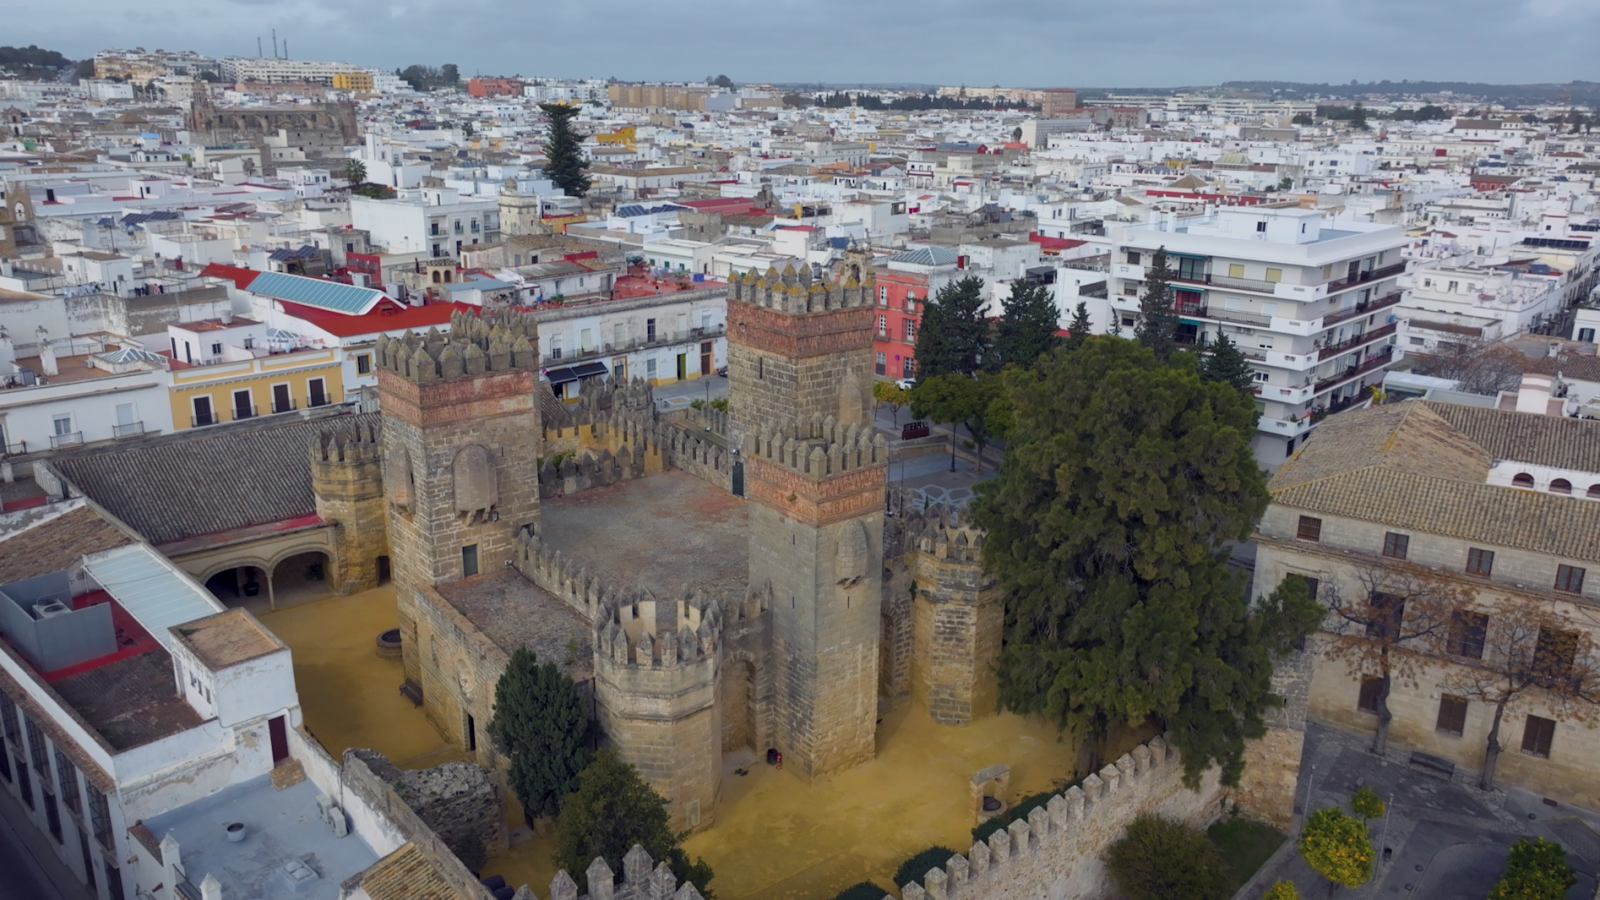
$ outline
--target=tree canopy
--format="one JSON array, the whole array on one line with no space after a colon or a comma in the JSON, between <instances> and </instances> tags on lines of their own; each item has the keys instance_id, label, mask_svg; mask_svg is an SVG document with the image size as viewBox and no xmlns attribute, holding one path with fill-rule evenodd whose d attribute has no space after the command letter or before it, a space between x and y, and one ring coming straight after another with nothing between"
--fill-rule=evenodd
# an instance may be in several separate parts
<instances>
[{"instance_id":1,"label":"tree canopy","mask_svg":"<svg viewBox=\"0 0 1600 900\"><path fill-rule=\"evenodd\" d=\"M568 797L558 823L555 862L579 884L580 893L588 892L586 870L596 857L602 857L614 872L620 872L624 855L636 844L641 845L656 862L667 861L677 876L694 884L706 900L715 900L709 886L713 872L701 858L690 859L679 845L684 836L670 829L667 801L644 781L633 766L621 760L612 749L599 750L581 774L578 790Z\"/></svg>"},{"instance_id":2,"label":"tree canopy","mask_svg":"<svg viewBox=\"0 0 1600 900\"><path fill-rule=\"evenodd\" d=\"M445 64L442 68L418 64L414 64L396 72L398 76L416 91L423 92L439 88L456 86L459 82L458 67L454 64Z\"/></svg>"},{"instance_id":3,"label":"tree canopy","mask_svg":"<svg viewBox=\"0 0 1600 900\"><path fill-rule=\"evenodd\" d=\"M1002 302L1002 316L996 325L992 349L982 361L986 370L995 371L1008 364L1031 367L1057 343L1058 315L1051 286L1046 284L1032 284L1020 278L1011 282L1010 293Z\"/></svg>"},{"instance_id":4,"label":"tree canopy","mask_svg":"<svg viewBox=\"0 0 1600 900\"><path fill-rule=\"evenodd\" d=\"M941 287L925 304L914 348L916 375L919 380L939 375L952 373L970 375L979 369L989 345L989 326L983 315L983 279L973 276L968 276Z\"/></svg>"},{"instance_id":5,"label":"tree canopy","mask_svg":"<svg viewBox=\"0 0 1600 900\"><path fill-rule=\"evenodd\" d=\"M1325 878L1337 885L1354 888L1364 884L1372 877L1375 855L1364 823L1344 813L1335 806L1313 812L1308 818L1303 829L1299 849L1308 864Z\"/></svg>"},{"instance_id":6,"label":"tree canopy","mask_svg":"<svg viewBox=\"0 0 1600 900\"><path fill-rule=\"evenodd\" d=\"M580 111L579 107L562 103L542 103L539 107L550 120L548 136L543 150L547 159L543 173L569 196L582 197L590 190L591 181L584 171L586 164L581 147L582 139L570 124Z\"/></svg>"},{"instance_id":7,"label":"tree canopy","mask_svg":"<svg viewBox=\"0 0 1600 900\"><path fill-rule=\"evenodd\" d=\"M590 719L572 679L559 671L554 663L539 664L534 654L525 647L516 648L496 685L494 716L487 728L498 749L509 758L509 784L529 816L557 816L567 795L578 788L578 775L589 763Z\"/></svg>"},{"instance_id":8,"label":"tree canopy","mask_svg":"<svg viewBox=\"0 0 1600 900\"><path fill-rule=\"evenodd\" d=\"M1075 308L1073 316L1068 325L1068 336L1063 342L1067 348L1075 350L1083 345L1092 333L1092 324L1088 312L1086 301L1080 301Z\"/></svg>"},{"instance_id":9,"label":"tree canopy","mask_svg":"<svg viewBox=\"0 0 1600 900\"><path fill-rule=\"evenodd\" d=\"M1180 354L1163 366L1147 346L1098 335L1079 349L1048 356L1037 371L1011 370L1002 377L1010 415L1007 452L995 479L979 486L972 517L988 533L983 559L1004 590L1006 641L997 664L1002 704L1012 710L1049 716L1082 738L1101 738L1116 724L1140 725L1152 716L1165 719L1192 781L1215 761L1230 784L1239 778L1244 740L1264 733L1263 711L1278 701L1269 690L1273 659L1315 628L1321 612L1298 579L1290 579L1252 609L1242 575L1226 566L1225 542L1245 539L1269 501L1264 479L1249 448L1255 414L1254 403L1229 386L1201 380L1192 354Z\"/></svg>"},{"instance_id":10,"label":"tree canopy","mask_svg":"<svg viewBox=\"0 0 1600 900\"><path fill-rule=\"evenodd\" d=\"M1253 402L1255 386L1254 369L1225 332L1221 332L1205 354L1200 367L1201 378L1211 382L1226 384L1249 396Z\"/></svg>"},{"instance_id":11,"label":"tree canopy","mask_svg":"<svg viewBox=\"0 0 1600 900\"><path fill-rule=\"evenodd\" d=\"M1103 855L1106 870L1121 895L1129 900L1223 900L1231 895L1234 885L1234 874L1216 846L1203 832L1179 822L1148 815L1140 815L1127 827L1125 835L1107 848Z\"/></svg>"},{"instance_id":12,"label":"tree canopy","mask_svg":"<svg viewBox=\"0 0 1600 900\"><path fill-rule=\"evenodd\" d=\"M1157 361L1166 362L1177 349L1176 334L1179 322L1175 309L1175 299L1171 284L1173 273L1169 266L1166 252L1163 246L1155 252L1145 283L1145 293L1140 304L1140 312L1134 329L1135 339L1139 344L1152 350Z\"/></svg>"},{"instance_id":13,"label":"tree canopy","mask_svg":"<svg viewBox=\"0 0 1600 900\"><path fill-rule=\"evenodd\" d=\"M965 426L972 439L971 443L977 454L978 468L982 469L983 449L991 439L1004 437L1010 422L1010 412L1000 379L995 376L983 375L975 377L952 373L919 380L911 393L912 415L943 423Z\"/></svg>"}]
</instances>

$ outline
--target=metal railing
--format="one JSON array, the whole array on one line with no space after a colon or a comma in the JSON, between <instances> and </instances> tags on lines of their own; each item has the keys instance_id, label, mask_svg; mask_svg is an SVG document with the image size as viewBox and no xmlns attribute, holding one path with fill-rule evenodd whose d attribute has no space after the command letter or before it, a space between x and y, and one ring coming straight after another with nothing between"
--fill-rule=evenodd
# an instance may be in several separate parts
<instances>
[{"instance_id":1,"label":"metal railing","mask_svg":"<svg viewBox=\"0 0 1600 900\"><path fill-rule=\"evenodd\" d=\"M1352 308L1338 311L1323 316L1323 326L1327 327L1381 309L1399 304L1403 296L1403 291L1397 291L1375 300L1371 300L1363 304L1358 304Z\"/></svg>"},{"instance_id":2,"label":"metal railing","mask_svg":"<svg viewBox=\"0 0 1600 900\"><path fill-rule=\"evenodd\" d=\"M1328 389L1360 375L1386 365L1392 359L1393 347L1386 347L1379 353L1357 365L1349 367L1339 374L1320 380L1314 386L1313 393L1320 393Z\"/></svg>"},{"instance_id":3,"label":"metal railing","mask_svg":"<svg viewBox=\"0 0 1600 900\"><path fill-rule=\"evenodd\" d=\"M214 414L207 414L203 415L196 415L191 417L191 423L192 427L202 427L220 423L220 420L218 416Z\"/></svg>"},{"instance_id":4,"label":"metal railing","mask_svg":"<svg viewBox=\"0 0 1600 900\"><path fill-rule=\"evenodd\" d=\"M83 444L82 432L72 432L68 433L53 435L50 438L51 448L58 449L65 447L75 446Z\"/></svg>"},{"instance_id":5,"label":"metal railing","mask_svg":"<svg viewBox=\"0 0 1600 900\"><path fill-rule=\"evenodd\" d=\"M1402 262L1364 272L1338 281L1327 283L1327 290L1330 294L1373 281L1380 280L1402 273L1406 270L1407 262Z\"/></svg>"},{"instance_id":6,"label":"metal railing","mask_svg":"<svg viewBox=\"0 0 1600 900\"><path fill-rule=\"evenodd\" d=\"M239 421L245 419L253 418L257 416L257 411L255 406L252 404L247 407L238 405L231 406L232 417L234 421Z\"/></svg>"},{"instance_id":7,"label":"metal railing","mask_svg":"<svg viewBox=\"0 0 1600 900\"><path fill-rule=\"evenodd\" d=\"M1172 275L1171 283L1190 284L1219 287L1265 293L1274 293L1279 282L1231 277L1207 273L1200 273L1193 276Z\"/></svg>"},{"instance_id":8,"label":"metal railing","mask_svg":"<svg viewBox=\"0 0 1600 900\"><path fill-rule=\"evenodd\" d=\"M5 455L22 455L27 453L26 440L14 443L6 444L2 447Z\"/></svg>"},{"instance_id":9,"label":"metal railing","mask_svg":"<svg viewBox=\"0 0 1600 900\"><path fill-rule=\"evenodd\" d=\"M307 396L306 408L316 408L334 403L330 395L325 395L319 398L317 397Z\"/></svg>"},{"instance_id":10,"label":"metal railing","mask_svg":"<svg viewBox=\"0 0 1600 900\"><path fill-rule=\"evenodd\" d=\"M142 421L123 424L118 424L113 426L113 436L119 438L141 435L144 431Z\"/></svg>"},{"instance_id":11,"label":"metal railing","mask_svg":"<svg viewBox=\"0 0 1600 900\"><path fill-rule=\"evenodd\" d=\"M1351 337L1339 343L1320 348L1318 352L1318 361L1322 361L1360 346L1391 335L1397 330L1397 323L1390 323L1384 326Z\"/></svg>"},{"instance_id":12,"label":"metal railing","mask_svg":"<svg viewBox=\"0 0 1600 900\"><path fill-rule=\"evenodd\" d=\"M275 399L273 403L272 413L276 414L294 411L298 406L293 399L290 398L281 403Z\"/></svg>"}]
</instances>

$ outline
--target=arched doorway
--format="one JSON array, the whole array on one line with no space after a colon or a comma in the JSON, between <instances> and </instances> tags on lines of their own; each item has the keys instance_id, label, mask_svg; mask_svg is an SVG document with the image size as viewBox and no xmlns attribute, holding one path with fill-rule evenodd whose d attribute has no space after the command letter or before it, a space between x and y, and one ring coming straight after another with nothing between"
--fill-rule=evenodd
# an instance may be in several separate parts
<instances>
[{"instance_id":1,"label":"arched doorway","mask_svg":"<svg viewBox=\"0 0 1600 900\"><path fill-rule=\"evenodd\" d=\"M736 659L729 663L723 674L722 717L722 749L725 754L737 754L753 756L757 750L756 699L756 673L752 661Z\"/></svg>"},{"instance_id":2,"label":"arched doorway","mask_svg":"<svg viewBox=\"0 0 1600 900\"><path fill-rule=\"evenodd\" d=\"M282 559L273 567L270 580L272 608L279 609L325 598L334 594L331 583L333 576L331 560L327 554L321 551L308 551L295 554Z\"/></svg>"},{"instance_id":3,"label":"arched doorway","mask_svg":"<svg viewBox=\"0 0 1600 900\"><path fill-rule=\"evenodd\" d=\"M222 569L206 579L205 586L220 602L229 607L255 606L259 601L264 607L269 601L268 579L266 571L258 566L244 565Z\"/></svg>"}]
</instances>

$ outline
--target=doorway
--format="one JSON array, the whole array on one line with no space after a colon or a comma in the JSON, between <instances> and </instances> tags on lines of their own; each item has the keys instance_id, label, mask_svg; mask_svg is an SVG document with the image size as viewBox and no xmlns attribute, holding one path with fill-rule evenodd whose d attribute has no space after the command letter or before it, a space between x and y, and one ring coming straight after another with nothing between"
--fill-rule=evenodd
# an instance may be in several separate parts
<instances>
[{"instance_id":1,"label":"doorway","mask_svg":"<svg viewBox=\"0 0 1600 900\"><path fill-rule=\"evenodd\" d=\"M278 716L269 720L269 734L272 756L272 760L275 765L282 760L288 758L289 754L287 738L286 719L282 716Z\"/></svg>"},{"instance_id":2,"label":"doorway","mask_svg":"<svg viewBox=\"0 0 1600 900\"><path fill-rule=\"evenodd\" d=\"M388 583L391 578L391 568L390 557L386 555L381 555L376 559L377 581L380 586Z\"/></svg>"},{"instance_id":3,"label":"doorway","mask_svg":"<svg viewBox=\"0 0 1600 900\"><path fill-rule=\"evenodd\" d=\"M700 346L700 376L707 376L712 375L713 350L713 346L712 342L702 342Z\"/></svg>"},{"instance_id":4,"label":"doorway","mask_svg":"<svg viewBox=\"0 0 1600 900\"><path fill-rule=\"evenodd\" d=\"M755 715L756 677L753 663L747 660L740 660L732 663L724 675L723 686L722 727L722 749L724 753L757 749L757 735Z\"/></svg>"},{"instance_id":5,"label":"doorway","mask_svg":"<svg viewBox=\"0 0 1600 900\"><path fill-rule=\"evenodd\" d=\"M687 371L687 353L680 353L676 355L676 376L679 381L685 380Z\"/></svg>"},{"instance_id":6,"label":"doorway","mask_svg":"<svg viewBox=\"0 0 1600 900\"><path fill-rule=\"evenodd\" d=\"M273 412L278 413L288 412L294 408L289 384L277 384L272 386Z\"/></svg>"}]
</instances>

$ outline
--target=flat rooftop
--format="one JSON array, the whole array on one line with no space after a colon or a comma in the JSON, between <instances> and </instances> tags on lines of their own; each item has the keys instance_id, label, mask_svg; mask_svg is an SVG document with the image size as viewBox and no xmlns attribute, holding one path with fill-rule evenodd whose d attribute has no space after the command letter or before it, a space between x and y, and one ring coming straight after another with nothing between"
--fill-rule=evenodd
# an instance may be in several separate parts
<instances>
[{"instance_id":1,"label":"flat rooftop","mask_svg":"<svg viewBox=\"0 0 1600 900\"><path fill-rule=\"evenodd\" d=\"M483 633L509 654L520 645L529 648L540 662L553 662L575 680L583 680L593 675L591 626L585 617L559 598L542 589L515 570L470 577L437 587L438 592Z\"/></svg>"},{"instance_id":2,"label":"flat rooftop","mask_svg":"<svg viewBox=\"0 0 1600 900\"><path fill-rule=\"evenodd\" d=\"M240 607L194 621L177 628L177 640L184 644L211 670L216 671L286 648L284 644L268 631L247 611Z\"/></svg>"},{"instance_id":3,"label":"flat rooftop","mask_svg":"<svg viewBox=\"0 0 1600 900\"><path fill-rule=\"evenodd\" d=\"M199 714L178 695L171 656L163 649L155 645L144 651L52 682L50 687L119 753L199 726L203 721Z\"/></svg>"},{"instance_id":4,"label":"flat rooftop","mask_svg":"<svg viewBox=\"0 0 1600 900\"><path fill-rule=\"evenodd\" d=\"M90 366L88 362L90 354L69 356L56 356L57 375L47 375L38 356L15 359L16 365L32 370L36 377L51 385L81 382L114 377L117 373Z\"/></svg>"},{"instance_id":5,"label":"flat rooftop","mask_svg":"<svg viewBox=\"0 0 1600 900\"><path fill-rule=\"evenodd\" d=\"M692 589L717 597L744 598L748 581L748 514L746 501L678 469L543 502L539 533L548 546L588 568L615 590L646 590L658 597L679 596Z\"/></svg>"},{"instance_id":6,"label":"flat rooftop","mask_svg":"<svg viewBox=\"0 0 1600 900\"><path fill-rule=\"evenodd\" d=\"M308 779L279 792L265 774L144 822L158 843L170 834L178 842L182 867L196 887L208 873L216 877L227 900L338 900L341 882L373 865L379 857L356 832L337 839L321 818L317 805L318 788ZM297 863L309 867L318 876L296 889L278 873L285 866ZM225 827L234 821L245 825L246 838L238 844L227 842Z\"/></svg>"}]
</instances>

